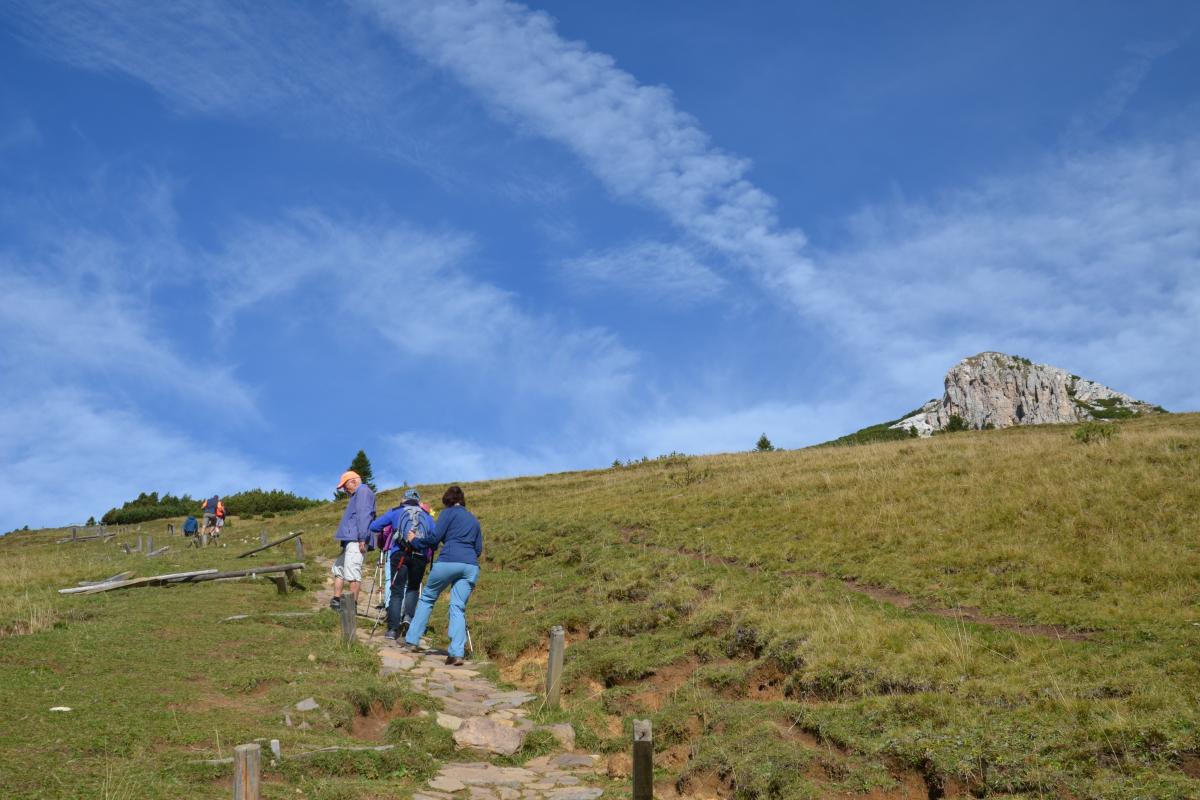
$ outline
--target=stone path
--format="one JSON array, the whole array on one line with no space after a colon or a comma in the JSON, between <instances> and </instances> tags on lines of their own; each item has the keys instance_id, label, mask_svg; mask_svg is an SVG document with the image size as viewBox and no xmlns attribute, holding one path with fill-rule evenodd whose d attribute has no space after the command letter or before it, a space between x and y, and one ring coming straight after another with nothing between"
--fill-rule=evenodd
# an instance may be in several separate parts
<instances>
[{"instance_id":1,"label":"stone path","mask_svg":"<svg viewBox=\"0 0 1200 800\"><path fill-rule=\"evenodd\" d=\"M535 758L518 767L502 767L484 762L456 762L446 764L426 789L413 795L413 800L594 800L603 794L603 788L586 785L602 768L600 755L574 753L575 735L571 724L537 726L528 717L527 704L538 698L524 691L503 691L473 668L487 662L471 661L459 668L445 665L445 652L412 653L382 638L382 627L370 638L370 624L360 618L357 634L361 642L379 647L382 675L396 674L406 680L412 689L438 699L443 707L437 715L437 724L452 731L459 748L511 756L520 750L529 732L542 729L550 733L567 752ZM328 585L315 593L319 608L327 604L332 593ZM371 578L359 596L365 604ZM318 569L328 570L328 563L318 563Z\"/></svg>"}]
</instances>

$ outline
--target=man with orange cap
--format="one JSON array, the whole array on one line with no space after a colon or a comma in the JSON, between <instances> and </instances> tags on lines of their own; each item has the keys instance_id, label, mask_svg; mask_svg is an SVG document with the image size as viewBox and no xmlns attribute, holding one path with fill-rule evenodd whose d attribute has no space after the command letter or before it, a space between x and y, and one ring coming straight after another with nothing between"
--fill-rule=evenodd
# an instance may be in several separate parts
<instances>
[{"instance_id":1,"label":"man with orange cap","mask_svg":"<svg viewBox=\"0 0 1200 800\"><path fill-rule=\"evenodd\" d=\"M375 516L375 494L363 481L356 471L346 471L342 475L336 488L350 494L345 511L334 537L341 547L341 551L332 568L334 579L333 595L329 607L340 610L343 582L348 582L352 597L357 601L362 577L362 567L370 536L370 526Z\"/></svg>"}]
</instances>

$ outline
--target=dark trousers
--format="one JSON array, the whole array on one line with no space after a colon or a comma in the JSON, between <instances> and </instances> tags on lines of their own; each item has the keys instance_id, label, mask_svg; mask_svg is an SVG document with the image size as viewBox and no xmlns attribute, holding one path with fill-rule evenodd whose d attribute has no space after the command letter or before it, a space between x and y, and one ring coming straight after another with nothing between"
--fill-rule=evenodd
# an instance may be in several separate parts
<instances>
[{"instance_id":1,"label":"dark trousers","mask_svg":"<svg viewBox=\"0 0 1200 800\"><path fill-rule=\"evenodd\" d=\"M398 630L403 622L412 620L419 596L421 583L427 564L424 553L417 553L401 547L390 555L392 578L387 617L387 626L389 630Z\"/></svg>"}]
</instances>

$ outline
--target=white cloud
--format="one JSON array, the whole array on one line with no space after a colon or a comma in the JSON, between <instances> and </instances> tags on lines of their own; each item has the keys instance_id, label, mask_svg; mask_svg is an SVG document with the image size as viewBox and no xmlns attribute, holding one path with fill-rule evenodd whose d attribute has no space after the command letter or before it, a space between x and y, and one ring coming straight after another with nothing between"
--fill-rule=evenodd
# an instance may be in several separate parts
<instances>
[{"instance_id":1,"label":"white cloud","mask_svg":"<svg viewBox=\"0 0 1200 800\"><path fill-rule=\"evenodd\" d=\"M395 52L382 52L358 23L339 8L321 9L273 0L238 4L208 0L179 0L161 5L128 0L16 0L9 4L13 21L25 40L44 53L81 68L125 74L154 88L176 111L208 115L223 114L278 123L284 132L343 138L359 146L435 171L440 157L434 136L415 137L409 114L438 101L431 86L424 85L419 62L406 62Z\"/></svg>"},{"instance_id":2,"label":"white cloud","mask_svg":"<svg viewBox=\"0 0 1200 800\"><path fill-rule=\"evenodd\" d=\"M0 460L9 479L0 484L0 531L21 526L41 527L84 521L91 514L98 518L109 508L144 491L202 496L212 492L227 493L256 486L271 487L295 485L292 476L256 463L211 441L201 442L144 418L134 410L114 408L109 400L93 397L77 385L27 396L6 392L0 407Z\"/></svg>"},{"instance_id":3,"label":"white cloud","mask_svg":"<svg viewBox=\"0 0 1200 800\"><path fill-rule=\"evenodd\" d=\"M918 380L930 384L956 359L986 349L1006 350L1060 366L1152 401L1179 408L1200 408L1200 386L1195 371L1182 367L1200 361L1200 140L1113 146L1032 165L1025 172L987 180L928 203L903 203L864 210L852 223L849 246L819 256L850 293L861 299L861 311L840 327L844 336L888 372L891 385L911 388Z\"/></svg>"},{"instance_id":4,"label":"white cloud","mask_svg":"<svg viewBox=\"0 0 1200 800\"><path fill-rule=\"evenodd\" d=\"M714 298L728 287L728 283L707 265L691 250L678 244L649 241L641 242L571 258L561 264L562 273L572 287L584 291L595 288L618 289L633 300L644 299L680 306Z\"/></svg>"},{"instance_id":5,"label":"white cloud","mask_svg":"<svg viewBox=\"0 0 1200 800\"><path fill-rule=\"evenodd\" d=\"M409 47L446 69L490 107L520 127L568 147L616 195L658 209L685 234L759 277L771 292L778 292L807 310L817 313L836 298L814 284L815 270L802 251L806 240L800 231L779 226L774 199L745 179L750 163L717 149L693 117L678 109L668 88L642 85L606 55L558 36L550 16L504 0L454 0L442 2L359 0Z\"/></svg>"},{"instance_id":6,"label":"white cloud","mask_svg":"<svg viewBox=\"0 0 1200 800\"><path fill-rule=\"evenodd\" d=\"M573 327L546 315L526 311L517 295L468 273L462 264L474 247L470 238L452 232L430 233L392 222L341 222L315 211L298 211L279 224L246 224L224 249L211 259L210 279L232 298L222 313L235 314L268 301L287 297L292 309L314 305L307 319L355 320L355 325L341 327L357 330L364 326L403 357L435 359L439 365L453 363L474 369L474 380L497 391L517 392L513 400L546 394L564 399L574 411L599 408L623 395L629 388L637 357L607 331L592 327Z\"/></svg>"}]
</instances>

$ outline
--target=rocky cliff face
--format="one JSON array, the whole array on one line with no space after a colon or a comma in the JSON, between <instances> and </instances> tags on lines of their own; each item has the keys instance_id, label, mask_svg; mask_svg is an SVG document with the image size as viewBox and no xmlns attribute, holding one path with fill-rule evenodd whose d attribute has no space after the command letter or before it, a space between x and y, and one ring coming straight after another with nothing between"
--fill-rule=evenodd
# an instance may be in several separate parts
<instances>
[{"instance_id":1,"label":"rocky cliff face","mask_svg":"<svg viewBox=\"0 0 1200 800\"><path fill-rule=\"evenodd\" d=\"M918 435L927 436L937 431L961 427L973 429L1000 428L1025 424L1069 423L1094 419L1114 419L1164 411L1161 407L1151 405L1053 366L1032 363L1028 359L992 352L986 352L960 361L946 374L943 398L929 401L921 409L891 426L896 429L915 430Z\"/></svg>"}]
</instances>

